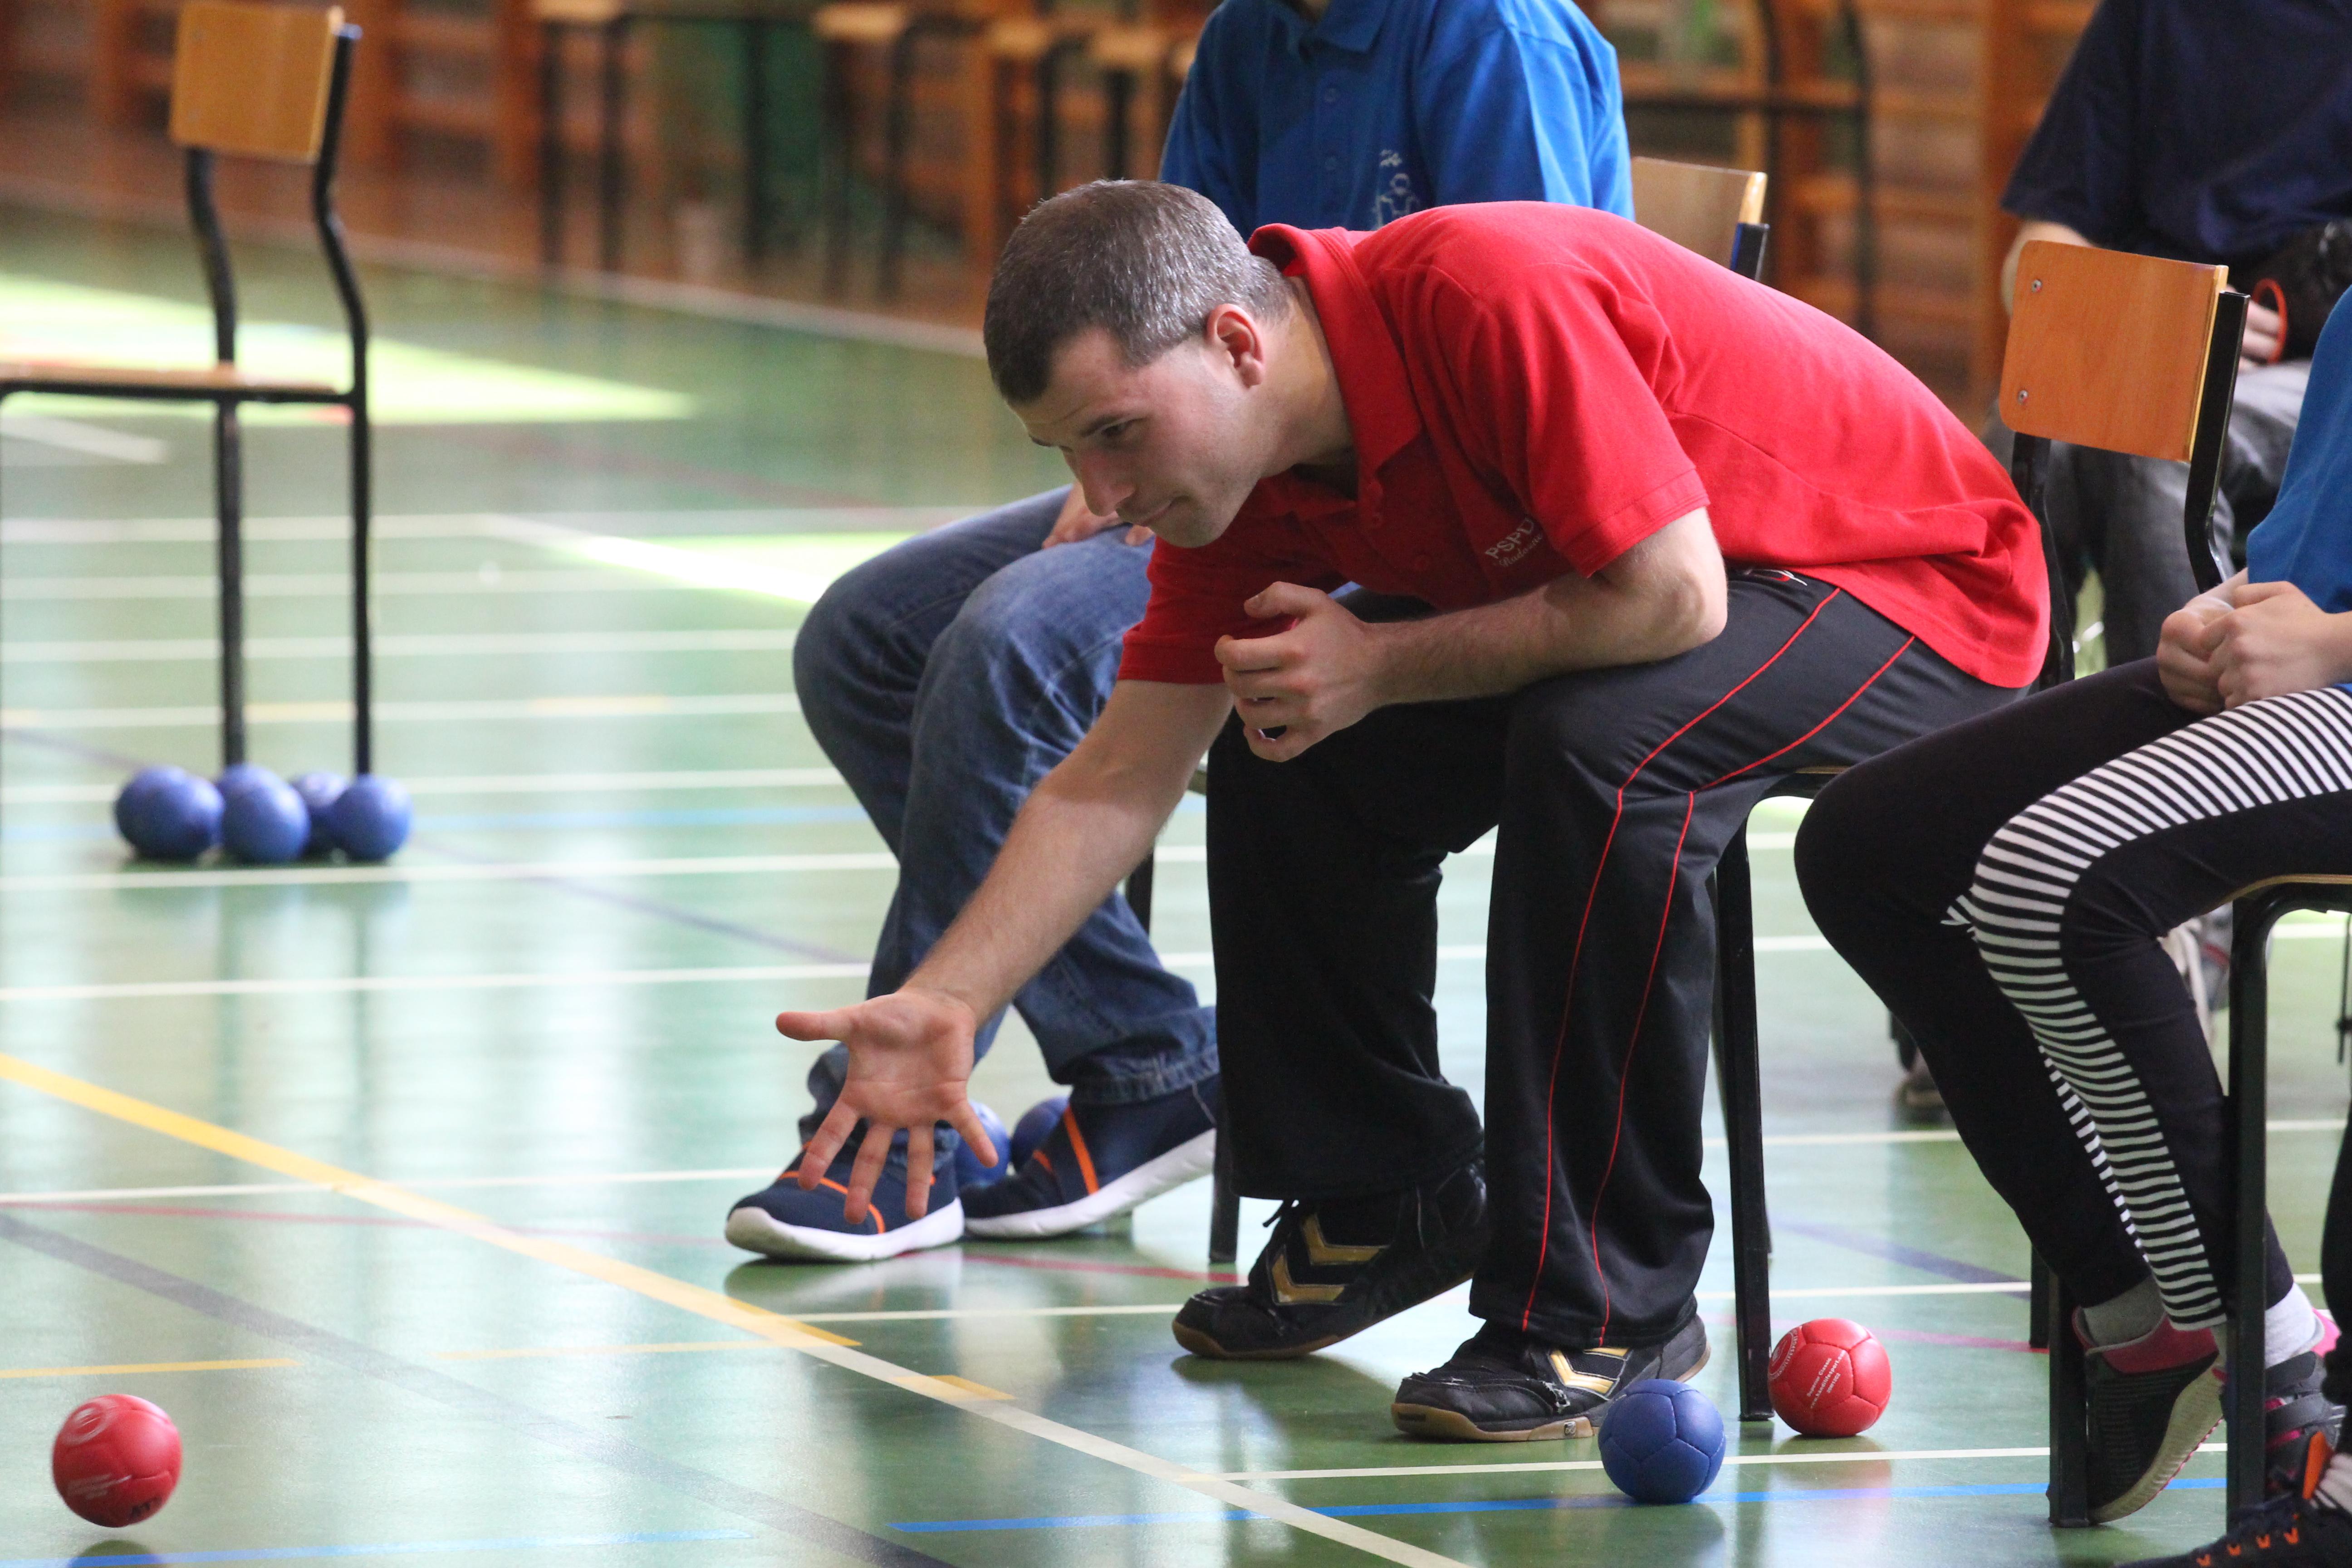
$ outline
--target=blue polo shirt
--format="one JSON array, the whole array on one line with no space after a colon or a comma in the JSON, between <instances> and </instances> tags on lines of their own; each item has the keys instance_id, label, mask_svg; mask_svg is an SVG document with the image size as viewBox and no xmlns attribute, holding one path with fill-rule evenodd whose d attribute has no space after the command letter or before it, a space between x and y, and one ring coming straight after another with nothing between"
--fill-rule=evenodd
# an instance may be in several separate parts
<instances>
[{"instance_id":1,"label":"blue polo shirt","mask_svg":"<svg viewBox=\"0 0 2352 1568\"><path fill-rule=\"evenodd\" d=\"M2246 541L2249 578L2255 582L2287 581L2302 590L2320 608L2334 614L2352 610L2352 308L2333 310L2315 349L2307 388L2277 502Z\"/></svg>"},{"instance_id":2,"label":"blue polo shirt","mask_svg":"<svg viewBox=\"0 0 2352 1568\"><path fill-rule=\"evenodd\" d=\"M1160 177L1209 195L1245 237L1267 223L1365 230L1431 205L1510 200L1549 200L1632 216L1629 160L1615 52L1572 0L1338 0L1313 24L1281 0L1225 0L1209 18L1173 120Z\"/></svg>"},{"instance_id":3,"label":"blue polo shirt","mask_svg":"<svg viewBox=\"0 0 2352 1568\"><path fill-rule=\"evenodd\" d=\"M2065 223L2102 247L2210 264L2252 262L2272 255L2294 234L2352 214L2352 0L2103 0L2079 43L2001 199L2012 214Z\"/></svg>"}]
</instances>

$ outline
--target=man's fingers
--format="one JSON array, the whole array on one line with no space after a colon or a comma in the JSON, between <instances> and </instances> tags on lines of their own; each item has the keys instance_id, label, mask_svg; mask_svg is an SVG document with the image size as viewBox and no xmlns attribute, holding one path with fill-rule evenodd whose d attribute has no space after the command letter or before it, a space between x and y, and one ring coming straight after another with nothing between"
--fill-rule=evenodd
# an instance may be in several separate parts
<instances>
[{"instance_id":1,"label":"man's fingers","mask_svg":"<svg viewBox=\"0 0 2352 1568\"><path fill-rule=\"evenodd\" d=\"M970 1101L967 1100L950 1113L948 1120L985 1166L993 1167L998 1162L998 1152Z\"/></svg>"},{"instance_id":2,"label":"man's fingers","mask_svg":"<svg viewBox=\"0 0 2352 1568\"><path fill-rule=\"evenodd\" d=\"M1292 648L1281 633L1263 637L1239 638L1229 636L1220 638L1212 650L1213 655L1231 673L1255 673L1270 671L1280 668Z\"/></svg>"},{"instance_id":3,"label":"man's fingers","mask_svg":"<svg viewBox=\"0 0 2352 1568\"><path fill-rule=\"evenodd\" d=\"M1244 603L1244 608L1253 618L1269 618L1278 616L1301 616L1314 613L1331 602L1328 595L1318 591L1278 581Z\"/></svg>"},{"instance_id":4,"label":"man's fingers","mask_svg":"<svg viewBox=\"0 0 2352 1568\"><path fill-rule=\"evenodd\" d=\"M803 1191L813 1190L845 1144L856 1125L856 1114L845 1105L837 1100L803 1151L796 1174L797 1183Z\"/></svg>"},{"instance_id":5,"label":"man's fingers","mask_svg":"<svg viewBox=\"0 0 2352 1568\"><path fill-rule=\"evenodd\" d=\"M935 1158L934 1132L931 1124L922 1123L910 1128L908 1155L908 1184L905 1208L908 1219L920 1218L927 1209Z\"/></svg>"},{"instance_id":6,"label":"man's fingers","mask_svg":"<svg viewBox=\"0 0 2352 1568\"><path fill-rule=\"evenodd\" d=\"M843 1037L850 1009L839 1009L824 1012L782 1012L777 1016L775 1026L779 1033L788 1037L806 1041L835 1041Z\"/></svg>"},{"instance_id":7,"label":"man's fingers","mask_svg":"<svg viewBox=\"0 0 2352 1568\"><path fill-rule=\"evenodd\" d=\"M845 1208L845 1216L851 1224L860 1224L866 1218L873 1192L882 1174L893 1139L894 1130L869 1121L866 1133L853 1166Z\"/></svg>"}]
</instances>

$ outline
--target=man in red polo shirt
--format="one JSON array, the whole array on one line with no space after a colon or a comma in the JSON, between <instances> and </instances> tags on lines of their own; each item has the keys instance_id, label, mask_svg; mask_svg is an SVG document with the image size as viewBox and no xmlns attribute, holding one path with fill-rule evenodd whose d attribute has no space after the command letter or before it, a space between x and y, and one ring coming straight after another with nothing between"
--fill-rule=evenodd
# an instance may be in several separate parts
<instances>
[{"instance_id":1,"label":"man in red polo shirt","mask_svg":"<svg viewBox=\"0 0 2352 1568\"><path fill-rule=\"evenodd\" d=\"M851 1079L802 1168L822 1172L857 1119L909 1131L915 1186L926 1181L935 1121L979 1136L962 1091L971 1036L1141 857L1212 740L1209 866L1231 1152L1242 1191L1287 1202L1247 1284L1201 1292L1177 1316L1178 1340L1203 1356L1304 1355L1469 1277L1482 1329L1443 1368L1405 1380L1391 1416L1415 1436L1496 1440L1585 1434L1609 1397L1643 1376L1688 1377L1707 1354L1693 1294L1713 1225L1699 1166L1715 938L1706 881L1722 847L1776 776L1853 761L2010 700L2041 668L2048 613L2037 529L1994 461L1927 391L1872 344L1814 310L1606 214L1525 203L1431 210L1368 234L1265 227L1244 248L1204 200L1171 185L1104 183L1049 201L1026 218L996 269L985 325L992 376L1035 440L1063 449L1089 502L1166 540L1112 699L1083 744L1034 791L985 886L902 990L835 1013L781 1016L785 1034L847 1043ZM1498 829L1489 927L1486 1124L1439 1072L1433 995L1440 861ZM879 1162L859 1157L848 1200L855 1215ZM1386 598L1378 608L1330 597L1348 584Z\"/></svg>"}]
</instances>

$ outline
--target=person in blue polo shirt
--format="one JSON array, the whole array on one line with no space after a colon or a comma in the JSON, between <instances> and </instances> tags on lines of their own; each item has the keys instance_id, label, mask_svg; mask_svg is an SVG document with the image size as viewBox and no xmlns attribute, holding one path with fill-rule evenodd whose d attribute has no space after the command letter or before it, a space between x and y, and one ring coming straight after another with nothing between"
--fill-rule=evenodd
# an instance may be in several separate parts
<instances>
[{"instance_id":1,"label":"person in blue polo shirt","mask_svg":"<svg viewBox=\"0 0 2352 1568\"><path fill-rule=\"evenodd\" d=\"M871 965L869 995L897 990L980 884L1030 789L1083 737L1109 694L1125 634L1145 611L1151 535L1090 514L1066 487L979 515L900 545L840 578L814 607L794 644L794 682L807 722L899 860L901 873ZM1244 236L1265 223L1368 230L1427 205L1506 200L1560 201L1631 216L1630 166L1614 52L1572 0L1225 0L1206 24L1163 156L1160 178L1206 194ZM869 1212L851 1224L839 1191L860 1144L854 1138L814 1192L797 1185L798 1156L772 1185L734 1205L725 1233L739 1247L776 1257L862 1261L976 1237L1056 1236L1108 1218L1210 1169L1218 1070L1213 1010L1161 964L1130 909L1114 895L1014 1001L1071 1106L1029 1163L995 1184L959 1194L952 1160L940 1161L922 1215L907 1217L904 1148L894 1149ZM837 1045L813 1067L803 1143L831 1108L846 1067ZM1472 1212L1446 1215L1449 1229L1483 1223L1483 1201Z\"/></svg>"}]
</instances>

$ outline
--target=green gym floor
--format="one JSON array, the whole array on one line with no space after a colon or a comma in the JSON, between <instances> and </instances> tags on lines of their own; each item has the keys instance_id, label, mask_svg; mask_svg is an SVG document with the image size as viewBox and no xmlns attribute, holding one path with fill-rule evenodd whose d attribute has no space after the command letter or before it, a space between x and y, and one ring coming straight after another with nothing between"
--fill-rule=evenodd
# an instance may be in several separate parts
<instances>
[{"instance_id":1,"label":"green gym floor","mask_svg":"<svg viewBox=\"0 0 2352 1568\"><path fill-rule=\"evenodd\" d=\"M1390 1429L1389 1392L1471 1331L1457 1292L1300 1364L1219 1365L1179 1353L1166 1320L1205 1281L1206 1183L1164 1196L1106 1232L1041 1245L971 1244L866 1267L777 1266L725 1246L723 1214L792 1155L809 1048L773 1035L772 1014L856 997L893 866L795 713L788 657L794 626L829 576L897 537L1054 482L969 357L631 309L498 285L378 269L366 279L383 338L378 764L415 792L416 836L388 868L130 865L107 805L136 763L216 766L207 428L198 417L18 399L0 429L5 704L0 823L0 1564L447 1560L453 1568L729 1568L740 1564L2105 1563L2190 1545L2219 1529L2218 1454L2124 1527L2057 1534L2043 1522L2044 1363L2027 1349L2023 1239L1948 1132L1900 1121L1884 1012L1810 931L1788 870L1792 810L1769 807L1755 825L1777 1320L1846 1315L1876 1330L1895 1363L1895 1405L1864 1438L1815 1442L1750 1426L1707 1497L1679 1509L1626 1506L1600 1473L1593 1444L1428 1447ZM287 419L249 432L252 750L281 773L348 766L339 428ZM204 356L197 279L181 236L0 212L0 353ZM2275 961L2273 1194L2298 1268L2315 1269L2319 1206L2347 1095L2335 1051L2340 921L2290 926ZM49 1439L73 1405L109 1391L159 1402L185 1436L184 1480L163 1513L114 1537L68 1515L48 1484ZM332 364L331 315L309 257L256 248L242 257L257 363ZM1450 1069L1477 1083L1486 859L1472 852L1446 880L1440 1001ZM1169 962L1211 988L1197 808L1166 830L1157 925ZM974 1080L1008 1121L1051 1089L1016 1022ZM1727 1247L1701 1284L1716 1352L1698 1386L1734 1404ZM1244 1205L1244 1267L1270 1205Z\"/></svg>"}]
</instances>

